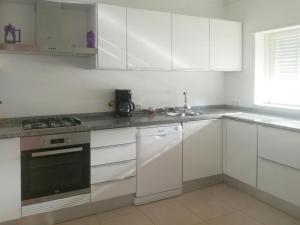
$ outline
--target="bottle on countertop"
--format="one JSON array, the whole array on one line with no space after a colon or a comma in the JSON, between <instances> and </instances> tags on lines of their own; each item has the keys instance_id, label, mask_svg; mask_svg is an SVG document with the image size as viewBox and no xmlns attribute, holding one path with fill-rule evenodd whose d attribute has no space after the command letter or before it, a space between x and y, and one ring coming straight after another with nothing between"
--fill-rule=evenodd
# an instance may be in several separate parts
<instances>
[{"instance_id":1,"label":"bottle on countertop","mask_svg":"<svg viewBox=\"0 0 300 225\"><path fill-rule=\"evenodd\" d=\"M87 47L90 48L95 48L95 37L96 39L95 34L93 31L89 31L88 33L87 31Z\"/></svg>"}]
</instances>

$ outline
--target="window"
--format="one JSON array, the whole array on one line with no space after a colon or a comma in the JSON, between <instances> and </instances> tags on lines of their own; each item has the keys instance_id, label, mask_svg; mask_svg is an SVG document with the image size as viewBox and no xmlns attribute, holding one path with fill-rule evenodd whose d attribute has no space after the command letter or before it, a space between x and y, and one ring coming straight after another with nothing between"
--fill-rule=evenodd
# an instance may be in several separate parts
<instances>
[{"instance_id":1,"label":"window","mask_svg":"<svg viewBox=\"0 0 300 225\"><path fill-rule=\"evenodd\" d=\"M256 104L292 108L300 108L300 27L295 28L290 28L273 31L258 33L256 35L256 78L255 93L256 97L255 100Z\"/></svg>"}]
</instances>

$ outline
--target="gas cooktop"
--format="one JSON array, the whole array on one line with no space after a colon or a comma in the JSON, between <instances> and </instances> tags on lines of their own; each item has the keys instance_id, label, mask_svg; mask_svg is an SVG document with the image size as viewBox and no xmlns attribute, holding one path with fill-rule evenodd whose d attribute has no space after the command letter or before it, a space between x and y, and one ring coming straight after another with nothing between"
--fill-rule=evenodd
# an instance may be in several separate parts
<instances>
[{"instance_id":1,"label":"gas cooktop","mask_svg":"<svg viewBox=\"0 0 300 225\"><path fill-rule=\"evenodd\" d=\"M49 117L34 119L24 120L22 121L23 129L26 130L42 129L53 128L58 128L75 126L79 126L82 124L81 120L75 117L67 116L58 116L54 117Z\"/></svg>"}]
</instances>

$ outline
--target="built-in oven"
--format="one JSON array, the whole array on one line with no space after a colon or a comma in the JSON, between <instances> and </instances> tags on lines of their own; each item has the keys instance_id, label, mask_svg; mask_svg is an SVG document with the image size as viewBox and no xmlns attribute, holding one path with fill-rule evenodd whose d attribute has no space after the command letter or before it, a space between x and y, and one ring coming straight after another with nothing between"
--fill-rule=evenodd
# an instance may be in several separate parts
<instances>
[{"instance_id":1,"label":"built-in oven","mask_svg":"<svg viewBox=\"0 0 300 225\"><path fill-rule=\"evenodd\" d=\"M79 132L75 133L71 133L28 137L21 138L21 175L22 197L22 205L24 206L79 195L87 193L90 193L90 132Z\"/></svg>"}]
</instances>

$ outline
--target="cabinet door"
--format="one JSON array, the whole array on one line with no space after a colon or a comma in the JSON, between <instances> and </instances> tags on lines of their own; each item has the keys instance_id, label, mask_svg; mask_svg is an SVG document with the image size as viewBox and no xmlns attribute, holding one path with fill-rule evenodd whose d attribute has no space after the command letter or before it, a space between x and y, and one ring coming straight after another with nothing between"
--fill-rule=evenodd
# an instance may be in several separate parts
<instances>
[{"instance_id":1,"label":"cabinet door","mask_svg":"<svg viewBox=\"0 0 300 225\"><path fill-rule=\"evenodd\" d=\"M126 69L126 8L122 7L102 4L100 4L98 10L98 42L99 56L98 61L100 69Z\"/></svg>"},{"instance_id":2,"label":"cabinet door","mask_svg":"<svg viewBox=\"0 0 300 225\"><path fill-rule=\"evenodd\" d=\"M21 187L20 164L20 142L19 138L14 138L12 139L0 139L0 150L1 154L0 161L0 178L1 182L0 203L0 222L16 219L21 217Z\"/></svg>"},{"instance_id":3,"label":"cabinet door","mask_svg":"<svg viewBox=\"0 0 300 225\"><path fill-rule=\"evenodd\" d=\"M222 120L208 120L204 121L191 122L183 123L183 180L186 181L198 179L220 174L222 174Z\"/></svg>"},{"instance_id":4,"label":"cabinet door","mask_svg":"<svg viewBox=\"0 0 300 225\"><path fill-rule=\"evenodd\" d=\"M36 18L37 16L36 23L36 28L37 44L40 46L49 46L47 47L55 46L59 45L61 40L61 30L60 26L62 13L61 10L61 4L59 3L49 2L39 1L38 3L37 1Z\"/></svg>"},{"instance_id":5,"label":"cabinet door","mask_svg":"<svg viewBox=\"0 0 300 225\"><path fill-rule=\"evenodd\" d=\"M241 71L242 67L242 24L238 22L229 21L214 19L210 19L210 55L211 71Z\"/></svg>"},{"instance_id":6,"label":"cabinet door","mask_svg":"<svg viewBox=\"0 0 300 225\"><path fill-rule=\"evenodd\" d=\"M127 8L127 26L128 64L128 69L155 70L171 70L171 14L167 13L137 9Z\"/></svg>"},{"instance_id":7,"label":"cabinet door","mask_svg":"<svg viewBox=\"0 0 300 225\"><path fill-rule=\"evenodd\" d=\"M257 125L231 120L224 120L224 136L223 140L225 141L224 145L223 162L224 167L223 169L225 174L249 185L256 187L257 163Z\"/></svg>"},{"instance_id":8,"label":"cabinet door","mask_svg":"<svg viewBox=\"0 0 300 225\"><path fill-rule=\"evenodd\" d=\"M173 58L172 57L174 71L175 70L209 71L209 19L205 18L190 16L174 14L172 18L172 36L173 40L172 44L173 46L172 50Z\"/></svg>"},{"instance_id":9,"label":"cabinet door","mask_svg":"<svg viewBox=\"0 0 300 225\"><path fill-rule=\"evenodd\" d=\"M258 162L258 189L277 197L290 203L300 207L300 197L299 193L300 187L300 169L295 169L291 167L282 165L259 157Z\"/></svg>"}]
</instances>

